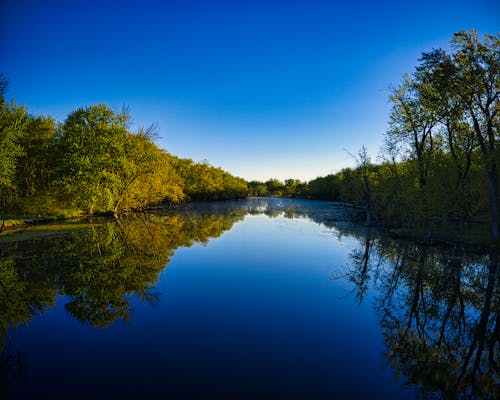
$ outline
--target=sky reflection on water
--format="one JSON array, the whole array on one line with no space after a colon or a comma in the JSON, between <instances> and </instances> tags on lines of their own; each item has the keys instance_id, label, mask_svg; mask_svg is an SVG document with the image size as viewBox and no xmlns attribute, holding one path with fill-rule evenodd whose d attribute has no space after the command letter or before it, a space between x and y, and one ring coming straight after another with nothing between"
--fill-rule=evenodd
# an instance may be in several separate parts
<instances>
[{"instance_id":1,"label":"sky reflection on water","mask_svg":"<svg viewBox=\"0 0 500 400\"><path fill-rule=\"evenodd\" d=\"M167 398L415 398L419 392L427 396L469 398L493 398L498 392L498 313L499 305L498 272L493 255L469 255L454 249L424 249L413 244L396 242L349 222L357 217L333 203L279 199L251 199L244 201L192 205L160 215L138 215L116 222L107 220L98 228L75 230L61 237L43 236L3 240L0 253L3 270L0 279L11 295L0 300L5 310L3 322L2 387L7 398L93 398L161 396Z\"/></svg>"}]
</instances>

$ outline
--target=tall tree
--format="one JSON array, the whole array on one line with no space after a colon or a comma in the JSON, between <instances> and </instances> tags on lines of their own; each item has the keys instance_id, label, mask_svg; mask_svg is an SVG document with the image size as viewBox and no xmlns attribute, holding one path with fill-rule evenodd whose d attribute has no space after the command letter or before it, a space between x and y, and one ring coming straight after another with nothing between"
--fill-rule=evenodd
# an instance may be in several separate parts
<instances>
[{"instance_id":1,"label":"tall tree","mask_svg":"<svg viewBox=\"0 0 500 400\"><path fill-rule=\"evenodd\" d=\"M184 199L185 195L182 188L183 180L174 167L172 157L166 152L158 148L153 142L151 129L142 129L136 134L128 133L124 145L124 152L121 157L122 161L121 168L117 171L119 178L114 198L113 210L115 214L124 209L126 210L142 208L152 204L164 201L171 203L179 203Z\"/></svg>"},{"instance_id":2,"label":"tall tree","mask_svg":"<svg viewBox=\"0 0 500 400\"><path fill-rule=\"evenodd\" d=\"M471 120L473 129L478 142L488 179L492 220L491 233L493 240L498 240L500 231L499 205L498 168L498 153L500 121L500 107L499 103L500 93L500 37L486 35L484 41L480 41L476 31L461 31L453 36L452 44L455 51L453 60L458 71L458 83L459 93Z\"/></svg>"},{"instance_id":3,"label":"tall tree","mask_svg":"<svg viewBox=\"0 0 500 400\"><path fill-rule=\"evenodd\" d=\"M452 57L442 50L438 49L423 54L420 60L420 64L416 69L415 76L422 88L422 100L426 107L434 110L440 123L440 130L443 141L443 150L449 154L455 169L456 182L452 197L456 199L459 206L460 232L464 231L464 224L469 215L469 205L467 201L467 181L472 163L473 153L477 144L473 131L467 120L466 107L461 99L460 92L459 69L455 64Z\"/></svg>"},{"instance_id":4,"label":"tall tree","mask_svg":"<svg viewBox=\"0 0 500 400\"><path fill-rule=\"evenodd\" d=\"M105 105L101 104L78 109L70 114L66 119L62 127L62 132L59 142L59 149L61 153L61 166L59 170L63 192L75 206L91 214L95 211L109 211L113 210L116 192L120 185L120 178L119 173L123 166L124 145L126 141L129 116L126 111L119 113L115 112Z\"/></svg>"},{"instance_id":5,"label":"tall tree","mask_svg":"<svg viewBox=\"0 0 500 400\"><path fill-rule=\"evenodd\" d=\"M372 223L372 215L373 217L372 207L371 171L373 168L370 157L367 150L366 146L362 145L357 154L357 155L352 154L348 152L348 153L356 162L357 168L361 174L363 180L364 190L364 195L366 206L366 223L369 227Z\"/></svg>"},{"instance_id":6,"label":"tall tree","mask_svg":"<svg viewBox=\"0 0 500 400\"><path fill-rule=\"evenodd\" d=\"M28 114L24 108L16 105L14 101L7 102L5 98L5 93L7 89L7 82L3 75L0 75L0 197L2 200L0 207L4 212L9 205L9 201L16 190L15 182L16 168L19 159L24 153L23 149L20 144L21 137L23 136L28 118Z\"/></svg>"},{"instance_id":7,"label":"tall tree","mask_svg":"<svg viewBox=\"0 0 500 400\"><path fill-rule=\"evenodd\" d=\"M53 146L57 130L55 120L50 117L42 116L30 116L26 123L24 134L20 138L19 143L23 150L23 155L19 160L17 167L17 186L20 197L32 198L37 192L46 191L49 186L54 174L55 161L54 157L47 157L54 152Z\"/></svg>"},{"instance_id":8,"label":"tall tree","mask_svg":"<svg viewBox=\"0 0 500 400\"><path fill-rule=\"evenodd\" d=\"M390 98L392 105L390 116L389 129L387 133L389 141L402 143L409 151L410 158L415 159L417 164L418 181L420 189L425 188L431 158L435 150L433 130L438 121L436 113L431 109L426 108L422 100L421 94L422 88L417 81L408 76L404 76L403 82L400 86L393 89Z\"/></svg>"}]
</instances>

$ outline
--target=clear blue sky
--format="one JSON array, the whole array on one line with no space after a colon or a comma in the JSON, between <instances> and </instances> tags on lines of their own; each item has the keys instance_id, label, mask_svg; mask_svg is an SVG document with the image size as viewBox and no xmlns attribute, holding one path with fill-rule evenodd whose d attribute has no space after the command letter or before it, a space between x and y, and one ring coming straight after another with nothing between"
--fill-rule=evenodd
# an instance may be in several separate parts
<instances>
[{"instance_id":1,"label":"clear blue sky","mask_svg":"<svg viewBox=\"0 0 500 400\"><path fill-rule=\"evenodd\" d=\"M204 159L246 179L295 178L307 180L354 164L344 149L354 153L364 143L375 159L386 128L388 108L388 85L397 84L403 73L412 71L421 52L437 47L447 48L451 34L462 29L476 29L480 34L500 32L500 2L495 0L403 1L235 1L185 1L2 0L0 7L0 69L10 82L9 95L34 113L49 114L60 120L77 107L104 102L117 109L127 104L134 120L133 128L157 122L161 138L156 142L172 153L198 161Z\"/></svg>"}]
</instances>

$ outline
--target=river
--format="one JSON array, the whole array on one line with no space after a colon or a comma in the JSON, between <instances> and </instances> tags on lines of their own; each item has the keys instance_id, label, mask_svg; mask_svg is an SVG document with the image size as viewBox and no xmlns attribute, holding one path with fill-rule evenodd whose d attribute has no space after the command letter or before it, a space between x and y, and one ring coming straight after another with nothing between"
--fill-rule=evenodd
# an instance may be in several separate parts
<instances>
[{"instance_id":1,"label":"river","mask_svg":"<svg viewBox=\"0 0 500 400\"><path fill-rule=\"evenodd\" d=\"M126 215L118 220L99 219L68 224L39 226L0 237L0 396L9 399L145 398L192 399L331 399L500 398L500 273L496 254L469 253L460 246L437 248L392 239L380 231L359 225L359 215L338 203L288 199L254 198L237 201L190 204L177 209Z\"/></svg>"}]
</instances>

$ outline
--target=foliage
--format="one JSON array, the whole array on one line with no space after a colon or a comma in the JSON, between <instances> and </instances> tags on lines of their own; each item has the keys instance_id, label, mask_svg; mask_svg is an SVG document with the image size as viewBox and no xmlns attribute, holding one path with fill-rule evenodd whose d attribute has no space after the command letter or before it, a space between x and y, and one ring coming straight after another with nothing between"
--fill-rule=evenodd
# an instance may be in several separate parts
<instances>
[{"instance_id":1,"label":"foliage","mask_svg":"<svg viewBox=\"0 0 500 400\"><path fill-rule=\"evenodd\" d=\"M127 111L116 112L103 103L80 108L70 113L61 125L50 117L30 115L25 109L5 100L6 80L1 76L0 83L0 198L0 214L8 212L29 215L69 215L83 213L93 214L97 212L118 214L130 210L143 209L155 204L178 204L187 200L221 200L246 197L248 189L245 181L207 163L196 163L191 160L174 157L153 142L156 134L154 126L134 133L129 130L129 115Z\"/></svg>"},{"instance_id":2,"label":"foliage","mask_svg":"<svg viewBox=\"0 0 500 400\"><path fill-rule=\"evenodd\" d=\"M304 183L294 179L247 182L205 162L176 158L154 144L154 128L142 129L134 133L129 131L129 116L126 111L116 112L102 104L81 108L69 114L64 123L59 124L49 117L30 115L25 109L5 100L6 80L0 76L0 190L2 213L44 214L109 212L114 214L162 203L171 205L194 200L222 200L251 196L305 197L367 205L367 223L374 221L390 227L417 228L430 231L443 226L461 233L474 223L489 223L492 240L497 241L500 235L498 164L500 157L498 142L500 135L500 38L487 34L482 42L475 31L462 31L452 36L452 52L438 49L423 53L413 73L403 76L401 83L391 89L389 123L380 165L372 164L365 147L356 155L357 166Z\"/></svg>"},{"instance_id":3,"label":"foliage","mask_svg":"<svg viewBox=\"0 0 500 400\"><path fill-rule=\"evenodd\" d=\"M21 139L25 134L26 125L28 116L26 110L22 107L17 106L14 101L7 102L4 95L7 88L7 82L4 77L0 74L0 192L1 200L0 207L6 208L11 198L15 196L16 188L15 182L16 180L16 169L20 158L26 153L21 145Z\"/></svg>"},{"instance_id":4,"label":"foliage","mask_svg":"<svg viewBox=\"0 0 500 400\"><path fill-rule=\"evenodd\" d=\"M462 234L473 223L489 224L493 242L498 239L500 230L498 175L500 124L500 39L496 36L485 35L484 41L480 41L475 31L462 31L453 36L451 54L439 49L423 53L413 74L403 76L402 82L390 91L391 108L381 164L371 164L364 146L355 158L357 162L356 168L346 168L337 173L312 180L290 195L365 204L368 212L378 223L391 227L419 228L431 232L444 227ZM261 186L250 183L254 193L260 193Z\"/></svg>"},{"instance_id":5,"label":"foliage","mask_svg":"<svg viewBox=\"0 0 500 400\"><path fill-rule=\"evenodd\" d=\"M206 162L196 163L189 159L177 159L176 163L178 172L184 179L185 192L190 200L200 200L204 201L215 200L225 200L246 197L248 190L247 183L243 179L235 177L219 168L214 167Z\"/></svg>"}]
</instances>

